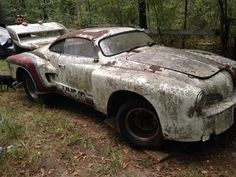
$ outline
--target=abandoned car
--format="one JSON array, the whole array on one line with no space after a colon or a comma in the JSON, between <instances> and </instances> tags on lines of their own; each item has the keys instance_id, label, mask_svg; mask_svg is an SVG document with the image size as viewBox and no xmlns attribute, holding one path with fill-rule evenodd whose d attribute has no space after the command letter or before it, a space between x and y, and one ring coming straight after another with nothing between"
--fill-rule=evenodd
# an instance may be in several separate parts
<instances>
[{"instance_id":1,"label":"abandoned car","mask_svg":"<svg viewBox=\"0 0 236 177\"><path fill-rule=\"evenodd\" d=\"M61 35L62 35L69 31L62 25L58 23L54 22L45 23L39 22L39 23L23 25L13 25L7 26L7 29L14 43L15 50L17 53L36 49L37 48L46 44L52 43L55 40Z\"/></svg>"},{"instance_id":2,"label":"abandoned car","mask_svg":"<svg viewBox=\"0 0 236 177\"><path fill-rule=\"evenodd\" d=\"M128 27L107 27L100 28L83 29L66 34L60 37L53 43L33 51L11 56L7 58L11 75L20 82L24 83L25 90L29 98L35 101L47 98L44 94L58 93L91 106L110 117L116 118L117 125L122 136L131 144L137 147L158 147L165 140L174 140L187 142L198 141L206 141L214 134L219 134L230 128L234 122L234 108L236 103L235 82L236 72L235 74L236 62L211 53L194 50L182 50L156 45L152 39L142 30Z\"/></svg>"}]
</instances>

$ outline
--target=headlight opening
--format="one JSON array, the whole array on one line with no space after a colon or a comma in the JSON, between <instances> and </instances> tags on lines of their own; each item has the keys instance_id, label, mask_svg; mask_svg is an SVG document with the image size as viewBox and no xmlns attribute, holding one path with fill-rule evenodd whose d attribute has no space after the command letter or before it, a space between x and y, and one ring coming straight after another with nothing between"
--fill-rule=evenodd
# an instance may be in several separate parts
<instances>
[{"instance_id":1,"label":"headlight opening","mask_svg":"<svg viewBox=\"0 0 236 177\"><path fill-rule=\"evenodd\" d=\"M204 107L206 103L206 95L204 91L200 91L197 96L195 104L195 108L197 112L201 112Z\"/></svg>"}]
</instances>

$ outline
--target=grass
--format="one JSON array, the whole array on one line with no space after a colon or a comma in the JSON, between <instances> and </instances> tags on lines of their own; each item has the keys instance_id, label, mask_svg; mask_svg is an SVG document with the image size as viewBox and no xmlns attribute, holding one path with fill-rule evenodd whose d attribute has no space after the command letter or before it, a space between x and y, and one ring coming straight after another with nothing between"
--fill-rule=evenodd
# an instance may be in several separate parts
<instances>
[{"instance_id":1,"label":"grass","mask_svg":"<svg viewBox=\"0 0 236 177\"><path fill-rule=\"evenodd\" d=\"M193 166L183 174L181 175L184 177L205 177L209 175L203 173L203 171L202 171L198 168L194 166Z\"/></svg>"},{"instance_id":2,"label":"grass","mask_svg":"<svg viewBox=\"0 0 236 177\"><path fill-rule=\"evenodd\" d=\"M0 144L4 149L0 163L0 176L20 176L16 173L20 168L27 176L36 171L40 171L43 160L49 156L50 152L56 149L63 149L63 137L67 136L71 136L79 130L71 119L68 119L67 111L46 108L42 105L33 103L27 99L23 89L17 91L18 93L12 91L8 92L0 92L0 107L3 111L0 110L1 115L0 120Z\"/></svg>"},{"instance_id":3,"label":"grass","mask_svg":"<svg viewBox=\"0 0 236 177\"><path fill-rule=\"evenodd\" d=\"M6 59L0 58L0 73L8 73L8 66L6 61L4 60Z\"/></svg>"},{"instance_id":4,"label":"grass","mask_svg":"<svg viewBox=\"0 0 236 177\"><path fill-rule=\"evenodd\" d=\"M23 126L20 125L16 123L14 119L10 118L5 112L1 111L0 112L0 141L2 145L10 145L10 144L15 142L16 141L24 134L24 130Z\"/></svg>"},{"instance_id":5,"label":"grass","mask_svg":"<svg viewBox=\"0 0 236 177\"><path fill-rule=\"evenodd\" d=\"M124 158L123 158L122 154L118 148L117 147L113 147L109 146L105 149L105 156L102 160L102 163L92 170L93 171L87 172L92 176L116 176L118 172L122 170L123 165L125 162Z\"/></svg>"},{"instance_id":6,"label":"grass","mask_svg":"<svg viewBox=\"0 0 236 177\"><path fill-rule=\"evenodd\" d=\"M141 163L144 167L149 168L147 167L152 167L154 164L153 160L151 158L147 157L146 157L142 159L141 158Z\"/></svg>"},{"instance_id":7,"label":"grass","mask_svg":"<svg viewBox=\"0 0 236 177\"><path fill-rule=\"evenodd\" d=\"M90 150L94 150L94 146L92 142L93 140L93 138L89 137L84 137L79 134L74 134L76 135L72 135L71 137L68 137L65 139L66 145L71 146L78 144L80 144L86 149Z\"/></svg>"}]
</instances>

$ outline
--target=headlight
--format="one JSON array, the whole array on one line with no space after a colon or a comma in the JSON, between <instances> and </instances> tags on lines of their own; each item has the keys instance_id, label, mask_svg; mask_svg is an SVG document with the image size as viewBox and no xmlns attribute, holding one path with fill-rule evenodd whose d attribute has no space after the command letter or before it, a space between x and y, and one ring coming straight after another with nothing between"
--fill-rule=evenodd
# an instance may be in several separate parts
<instances>
[{"instance_id":1,"label":"headlight","mask_svg":"<svg viewBox=\"0 0 236 177\"><path fill-rule=\"evenodd\" d=\"M201 112L204 107L206 103L206 95L204 91L200 91L197 96L195 106L195 108L197 112Z\"/></svg>"}]
</instances>

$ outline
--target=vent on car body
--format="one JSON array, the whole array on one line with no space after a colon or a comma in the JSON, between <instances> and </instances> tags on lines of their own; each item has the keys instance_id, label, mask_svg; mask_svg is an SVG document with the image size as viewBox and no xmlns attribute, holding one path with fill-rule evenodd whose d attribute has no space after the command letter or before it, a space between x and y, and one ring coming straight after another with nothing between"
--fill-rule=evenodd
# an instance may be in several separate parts
<instances>
[{"instance_id":1,"label":"vent on car body","mask_svg":"<svg viewBox=\"0 0 236 177\"><path fill-rule=\"evenodd\" d=\"M206 95L206 105L210 105L218 102L222 100L223 98L224 97L220 94L216 93L217 94L212 94Z\"/></svg>"}]
</instances>

